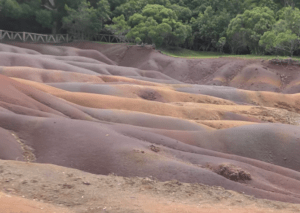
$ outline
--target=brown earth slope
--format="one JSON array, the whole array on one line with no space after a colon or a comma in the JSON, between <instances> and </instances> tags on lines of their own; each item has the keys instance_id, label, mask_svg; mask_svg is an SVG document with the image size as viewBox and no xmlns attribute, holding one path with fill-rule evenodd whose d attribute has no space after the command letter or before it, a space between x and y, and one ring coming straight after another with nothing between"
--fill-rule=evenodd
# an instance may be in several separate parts
<instances>
[{"instance_id":1,"label":"brown earth slope","mask_svg":"<svg viewBox=\"0 0 300 213\"><path fill-rule=\"evenodd\" d=\"M98 175L94 175L76 170L58 166L6 161L0 161L0 167L2 172L0 176L0 186L5 193L0 193L0 204L2 213L100 213L104 212L113 213L183 213L253 213L263 213L267 212L280 213L295 213L300 211L300 205L290 204L266 200L260 200L253 197L232 191L228 191L221 187L210 187L199 184L192 184L182 183L175 180L160 182L152 178L125 178L112 175L106 176Z\"/></svg>"},{"instance_id":2,"label":"brown earth slope","mask_svg":"<svg viewBox=\"0 0 300 213\"><path fill-rule=\"evenodd\" d=\"M78 48L98 50L121 66L134 67L141 69L159 71L175 79L188 83L195 83L197 84L227 86L243 89L258 91L271 91L289 93L298 93L300 90L300 81L299 68L294 66L276 65L264 60L252 60L229 58L205 59L193 59L175 58L160 54L157 50L155 50L150 46L143 47L139 46L135 46L103 44L84 42L74 42L66 45Z\"/></svg>"}]
</instances>

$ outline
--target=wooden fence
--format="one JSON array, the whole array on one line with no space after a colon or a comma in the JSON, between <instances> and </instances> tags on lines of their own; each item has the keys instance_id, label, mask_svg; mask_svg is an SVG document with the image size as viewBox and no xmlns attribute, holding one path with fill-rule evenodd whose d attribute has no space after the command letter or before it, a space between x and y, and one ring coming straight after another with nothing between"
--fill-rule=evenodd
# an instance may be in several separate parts
<instances>
[{"instance_id":1,"label":"wooden fence","mask_svg":"<svg viewBox=\"0 0 300 213\"><path fill-rule=\"evenodd\" d=\"M54 35L40 34L24 32L17 32L0 30L0 40L2 43L2 40L10 40L28 42L37 42L50 43L54 43L69 42L69 35L67 34L60 34Z\"/></svg>"},{"instance_id":2,"label":"wooden fence","mask_svg":"<svg viewBox=\"0 0 300 213\"><path fill-rule=\"evenodd\" d=\"M65 34L58 34L54 35L50 34L40 34L24 32L16 32L10 31L0 30L0 42L4 41L5 40L9 40L27 42L32 42L53 43L59 43L75 41L81 40L82 41L96 41L112 43L128 43L131 42L124 39L121 39L112 35L100 34L95 35L89 34L71 34L73 35Z\"/></svg>"},{"instance_id":3,"label":"wooden fence","mask_svg":"<svg viewBox=\"0 0 300 213\"><path fill-rule=\"evenodd\" d=\"M111 43L128 43L131 42L126 39L122 39L117 37L113 35L103 34L85 34L77 33L79 34L75 34L69 35L69 40L73 40L90 41L97 41Z\"/></svg>"}]
</instances>

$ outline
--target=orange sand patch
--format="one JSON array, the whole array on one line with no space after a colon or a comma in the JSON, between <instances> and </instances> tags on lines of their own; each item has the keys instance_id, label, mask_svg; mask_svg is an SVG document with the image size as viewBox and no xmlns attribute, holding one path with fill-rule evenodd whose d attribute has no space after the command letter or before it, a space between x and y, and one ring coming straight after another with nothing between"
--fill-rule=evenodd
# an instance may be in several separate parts
<instances>
[{"instance_id":1,"label":"orange sand patch","mask_svg":"<svg viewBox=\"0 0 300 213\"><path fill-rule=\"evenodd\" d=\"M74 211L67 210L69 209L54 206L50 204L43 203L33 200L31 200L15 196L5 194L1 192L0 193L0 208L1 213L55 213L53 212L60 213L71 213Z\"/></svg>"},{"instance_id":2,"label":"orange sand patch","mask_svg":"<svg viewBox=\"0 0 300 213\"><path fill-rule=\"evenodd\" d=\"M217 120L213 121L198 121L196 122L210 127L216 129L225 129L235 127L247 125L257 124L254 122L239 121L225 120Z\"/></svg>"},{"instance_id":3,"label":"orange sand patch","mask_svg":"<svg viewBox=\"0 0 300 213\"><path fill-rule=\"evenodd\" d=\"M115 76L103 75L98 77L100 78L105 82L109 83L114 82L119 82L130 83L139 85L156 86L160 86L163 84L148 82L146 81L133 79L125 77L119 76Z\"/></svg>"},{"instance_id":4,"label":"orange sand patch","mask_svg":"<svg viewBox=\"0 0 300 213\"><path fill-rule=\"evenodd\" d=\"M83 93L79 92L69 92L46 85L22 79L14 79L22 83L26 84L45 92L46 92L76 104L87 107L103 109L110 109L127 110L152 114L165 116L169 116L192 120L222 120L222 117L225 112L231 112L239 114L251 115L260 115L260 111L264 111L270 108L264 108L245 105L224 105L200 103L188 102L181 102L163 103L141 99L126 98L107 95ZM265 92L248 92L248 94L252 95L253 99L262 102L266 105L273 103L272 105L277 107L276 102L282 103L279 100L287 102L291 100L297 101L293 98L299 95L288 95ZM165 95L172 94L173 91L166 89L161 91L165 91ZM201 96L209 101L211 97L207 96ZM212 103L219 99L213 98L211 100ZM183 95L183 99L187 97ZM175 100L179 97L174 97ZM200 96L194 95L197 97L202 97ZM194 96L190 95L189 98Z\"/></svg>"}]
</instances>

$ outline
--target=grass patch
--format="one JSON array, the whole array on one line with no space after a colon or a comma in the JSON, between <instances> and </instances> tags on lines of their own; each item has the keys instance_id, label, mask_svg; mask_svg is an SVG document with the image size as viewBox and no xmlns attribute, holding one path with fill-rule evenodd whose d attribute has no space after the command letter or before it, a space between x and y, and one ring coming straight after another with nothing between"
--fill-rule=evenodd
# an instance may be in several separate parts
<instances>
[{"instance_id":1,"label":"grass patch","mask_svg":"<svg viewBox=\"0 0 300 213\"><path fill-rule=\"evenodd\" d=\"M164 54L172 57L185 58L204 58L211 58L230 57L234 58L251 59L261 59L265 60L276 59L285 59L289 58L289 56L285 56L267 55L254 55L250 54L246 55L241 55L223 54L219 52L198 51L191 50L177 47L175 48L157 48ZM95 43L106 44L125 44L131 46L135 45L137 44L131 43L116 43L102 42L98 41ZM294 56L293 59L296 60L300 60L300 56Z\"/></svg>"},{"instance_id":2,"label":"grass patch","mask_svg":"<svg viewBox=\"0 0 300 213\"><path fill-rule=\"evenodd\" d=\"M285 59L289 58L288 56L284 56L266 55L250 55L252 54L246 55L236 55L226 54L222 54L218 52L213 52L197 51L186 49L181 48L167 49L161 48L159 49L163 54L174 57L187 58L210 58L229 57L237 58L250 59L262 59L267 60L276 58L277 59ZM298 56L292 58L295 59L300 60L300 57Z\"/></svg>"},{"instance_id":3,"label":"grass patch","mask_svg":"<svg viewBox=\"0 0 300 213\"><path fill-rule=\"evenodd\" d=\"M225 54L223 54L216 52L212 52L196 51L187 49L179 48L170 49L160 48L159 50L164 54L174 57L192 58L218 58L222 56L222 57L226 56L230 56L229 55Z\"/></svg>"},{"instance_id":4,"label":"grass patch","mask_svg":"<svg viewBox=\"0 0 300 213\"><path fill-rule=\"evenodd\" d=\"M103 44L121 44L132 45L136 45L133 43L114 43L106 42L96 41L96 43Z\"/></svg>"}]
</instances>

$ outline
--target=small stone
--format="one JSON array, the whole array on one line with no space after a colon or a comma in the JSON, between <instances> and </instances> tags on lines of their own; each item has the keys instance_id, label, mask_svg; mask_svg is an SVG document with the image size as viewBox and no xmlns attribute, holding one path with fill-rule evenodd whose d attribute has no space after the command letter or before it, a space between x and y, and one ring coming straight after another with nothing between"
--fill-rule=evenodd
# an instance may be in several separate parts
<instances>
[{"instance_id":1,"label":"small stone","mask_svg":"<svg viewBox=\"0 0 300 213\"><path fill-rule=\"evenodd\" d=\"M156 146L152 145L150 145L150 149L154 152L159 152L160 150L160 148Z\"/></svg>"},{"instance_id":2,"label":"small stone","mask_svg":"<svg viewBox=\"0 0 300 213\"><path fill-rule=\"evenodd\" d=\"M83 184L87 185L91 185L91 183L87 182L83 182Z\"/></svg>"}]
</instances>

